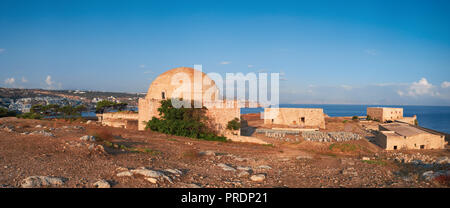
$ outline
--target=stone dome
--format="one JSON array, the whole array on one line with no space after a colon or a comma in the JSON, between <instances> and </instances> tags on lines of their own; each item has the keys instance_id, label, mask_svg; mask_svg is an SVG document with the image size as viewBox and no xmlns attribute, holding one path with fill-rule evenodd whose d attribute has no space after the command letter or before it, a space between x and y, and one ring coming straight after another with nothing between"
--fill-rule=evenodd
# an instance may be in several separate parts
<instances>
[{"instance_id":1,"label":"stone dome","mask_svg":"<svg viewBox=\"0 0 450 208\"><path fill-rule=\"evenodd\" d=\"M219 91L213 80L204 73L189 67L179 67L167 71L158 76L151 84L146 95L146 99L169 99L173 97L189 97L188 93L190 93L190 99L193 100L201 95L202 99L206 99L205 98L213 100L217 98ZM194 80L198 83L202 82L202 89L194 91ZM198 78L202 77L202 79L194 79L194 74L197 74Z\"/></svg>"}]
</instances>

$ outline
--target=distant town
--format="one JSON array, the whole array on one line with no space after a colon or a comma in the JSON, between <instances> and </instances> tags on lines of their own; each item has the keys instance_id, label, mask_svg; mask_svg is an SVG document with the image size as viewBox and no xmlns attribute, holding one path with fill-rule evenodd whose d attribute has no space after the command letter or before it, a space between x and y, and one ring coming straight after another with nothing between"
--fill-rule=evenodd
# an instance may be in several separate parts
<instances>
[{"instance_id":1,"label":"distant town","mask_svg":"<svg viewBox=\"0 0 450 208\"><path fill-rule=\"evenodd\" d=\"M131 111L135 111L137 108L138 99L144 97L146 93L132 93L110 92L91 91L73 90L56 90L34 89L1 88L0 89L0 108L5 108L10 111L14 111L20 113L28 113L33 105L47 105L54 104L62 106L66 106L68 105L75 106L84 105L88 111L94 111L98 102L105 100L111 101L117 103L127 103L127 110Z\"/></svg>"}]
</instances>

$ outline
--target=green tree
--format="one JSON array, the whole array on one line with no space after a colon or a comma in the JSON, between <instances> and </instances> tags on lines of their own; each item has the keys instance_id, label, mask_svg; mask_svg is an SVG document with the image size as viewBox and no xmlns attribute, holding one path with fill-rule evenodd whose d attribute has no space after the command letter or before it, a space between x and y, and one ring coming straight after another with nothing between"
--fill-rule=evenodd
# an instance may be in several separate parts
<instances>
[{"instance_id":1,"label":"green tree","mask_svg":"<svg viewBox=\"0 0 450 208\"><path fill-rule=\"evenodd\" d=\"M105 100L98 102L96 106L96 113L104 113L107 109L111 109L115 110L122 111L126 108L128 104L126 103L116 103L111 101Z\"/></svg>"},{"instance_id":2,"label":"green tree","mask_svg":"<svg viewBox=\"0 0 450 208\"><path fill-rule=\"evenodd\" d=\"M205 124L207 121L207 117L205 116L205 112L206 108L174 108L170 100L161 100L161 107L158 108L160 118L153 117L146 125L146 129L172 135L182 136L207 140L226 141L225 137L214 134L212 130L208 129Z\"/></svg>"},{"instance_id":3,"label":"green tree","mask_svg":"<svg viewBox=\"0 0 450 208\"><path fill-rule=\"evenodd\" d=\"M228 122L227 127L228 130L238 130L240 129L240 125L239 118L234 118L234 119Z\"/></svg>"}]
</instances>

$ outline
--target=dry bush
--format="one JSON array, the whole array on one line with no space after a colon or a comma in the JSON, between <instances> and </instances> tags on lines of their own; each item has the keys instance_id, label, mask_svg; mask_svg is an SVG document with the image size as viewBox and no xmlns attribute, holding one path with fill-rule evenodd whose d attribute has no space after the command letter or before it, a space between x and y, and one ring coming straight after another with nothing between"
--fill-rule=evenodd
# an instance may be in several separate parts
<instances>
[{"instance_id":1,"label":"dry bush","mask_svg":"<svg viewBox=\"0 0 450 208\"><path fill-rule=\"evenodd\" d=\"M201 156L198 151L197 151L193 149L189 150L184 152L183 153L182 157L186 159L192 160L199 159Z\"/></svg>"},{"instance_id":2,"label":"dry bush","mask_svg":"<svg viewBox=\"0 0 450 208\"><path fill-rule=\"evenodd\" d=\"M450 186L450 176L448 175L440 175L442 176L437 176L434 180L441 184L446 186Z\"/></svg>"},{"instance_id":3,"label":"dry bush","mask_svg":"<svg viewBox=\"0 0 450 208\"><path fill-rule=\"evenodd\" d=\"M107 129L89 129L88 132L88 134L94 136L99 140L103 141L107 141L112 142L114 139L114 135Z\"/></svg>"}]
</instances>

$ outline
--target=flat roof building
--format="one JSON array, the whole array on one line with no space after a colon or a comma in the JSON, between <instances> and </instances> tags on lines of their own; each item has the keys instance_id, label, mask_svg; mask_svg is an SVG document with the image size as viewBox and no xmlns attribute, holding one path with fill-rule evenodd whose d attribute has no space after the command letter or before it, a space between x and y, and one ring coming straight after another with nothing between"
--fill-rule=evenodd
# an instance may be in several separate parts
<instances>
[{"instance_id":1,"label":"flat roof building","mask_svg":"<svg viewBox=\"0 0 450 208\"><path fill-rule=\"evenodd\" d=\"M301 127L309 127L320 128L325 129L325 118L324 114L323 109L319 108L264 108L264 124L286 125L290 126Z\"/></svg>"},{"instance_id":2,"label":"flat roof building","mask_svg":"<svg viewBox=\"0 0 450 208\"><path fill-rule=\"evenodd\" d=\"M367 110L367 116L374 120L377 120L381 122L392 121L394 121L398 119L403 119L403 108L395 108L377 107L368 107Z\"/></svg>"},{"instance_id":3,"label":"flat roof building","mask_svg":"<svg viewBox=\"0 0 450 208\"><path fill-rule=\"evenodd\" d=\"M412 149L444 149L446 144L445 139L445 135L438 134L434 132L424 130L415 126L404 123L392 123L388 124L379 125L379 133L375 138L375 142L381 147L387 150Z\"/></svg>"}]
</instances>

